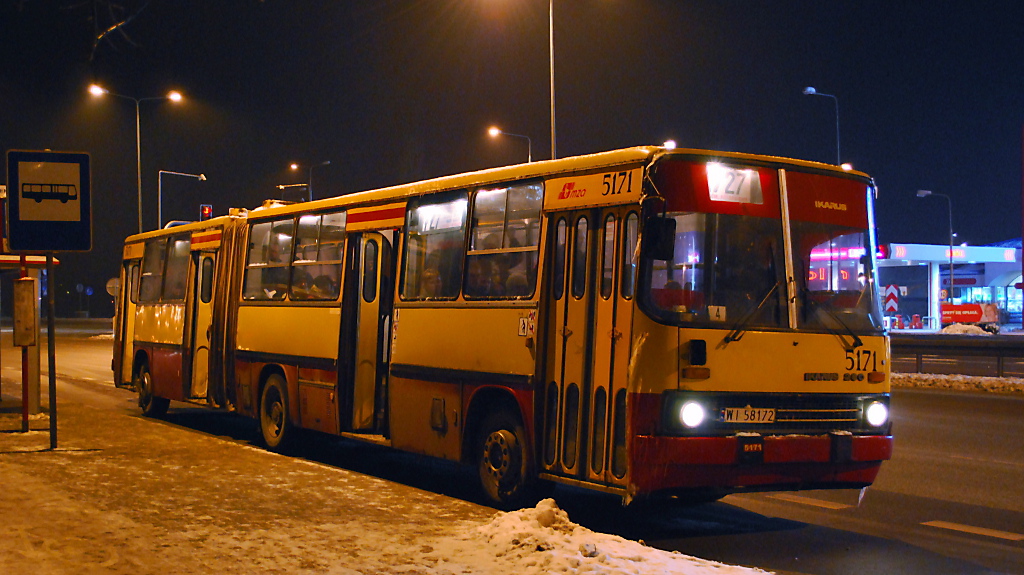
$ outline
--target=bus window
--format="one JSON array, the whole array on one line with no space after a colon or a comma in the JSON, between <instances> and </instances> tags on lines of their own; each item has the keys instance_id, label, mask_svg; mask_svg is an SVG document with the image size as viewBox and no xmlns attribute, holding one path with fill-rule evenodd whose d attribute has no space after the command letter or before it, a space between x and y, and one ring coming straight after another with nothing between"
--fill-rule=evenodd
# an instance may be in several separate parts
<instances>
[{"instance_id":1,"label":"bus window","mask_svg":"<svg viewBox=\"0 0 1024 575\"><path fill-rule=\"evenodd\" d=\"M166 238L161 238L147 241L145 245L142 267L142 273L138 299L139 303L154 303L159 301L164 267L164 259L166 255Z\"/></svg>"},{"instance_id":2,"label":"bus window","mask_svg":"<svg viewBox=\"0 0 1024 575\"><path fill-rule=\"evenodd\" d=\"M168 245L168 254L166 260L166 270L164 274L164 282L163 291L160 300L164 302L175 301L184 301L186 293L186 284L188 276L188 271L190 251L190 235L170 238Z\"/></svg>"},{"instance_id":3,"label":"bus window","mask_svg":"<svg viewBox=\"0 0 1024 575\"><path fill-rule=\"evenodd\" d=\"M636 278L636 251L638 236L638 216L634 211L627 215L625 222L625 245L622 253L621 282L622 280L621 293L622 297L626 299L631 299L634 294Z\"/></svg>"},{"instance_id":4,"label":"bus window","mask_svg":"<svg viewBox=\"0 0 1024 575\"><path fill-rule=\"evenodd\" d=\"M467 271L464 295L471 298L510 298L531 297L534 292L539 249L540 227L540 213L543 196L543 184L534 183L476 191L473 202L473 218L470 249L467 255Z\"/></svg>"},{"instance_id":5,"label":"bus window","mask_svg":"<svg viewBox=\"0 0 1024 575\"><path fill-rule=\"evenodd\" d=\"M403 268L403 281L401 285L401 298L408 300L430 299L439 298L451 299L458 297L465 256L465 233L468 201L466 192L458 191L427 196L409 201L407 211L407 234Z\"/></svg>"},{"instance_id":6,"label":"bus window","mask_svg":"<svg viewBox=\"0 0 1024 575\"><path fill-rule=\"evenodd\" d=\"M213 281L214 261L214 257L203 257L201 267L200 298L203 303L211 303L213 292Z\"/></svg>"},{"instance_id":7,"label":"bus window","mask_svg":"<svg viewBox=\"0 0 1024 575\"><path fill-rule=\"evenodd\" d=\"M614 215L609 214L606 218L603 233L602 243L603 245L601 271L601 279L600 294L602 299L608 300L611 296L613 283L614 265L615 233L616 221Z\"/></svg>"},{"instance_id":8,"label":"bus window","mask_svg":"<svg viewBox=\"0 0 1024 575\"><path fill-rule=\"evenodd\" d=\"M553 296L556 301L561 300L564 293L565 285L565 268L566 258L567 224L564 218L558 221L556 229L553 280Z\"/></svg>"},{"instance_id":9,"label":"bus window","mask_svg":"<svg viewBox=\"0 0 1024 575\"><path fill-rule=\"evenodd\" d=\"M342 243L344 239L345 212L319 215L304 215L299 218L295 239L295 249L292 264L293 268L289 296L291 300L336 300L340 292L341 255Z\"/></svg>"},{"instance_id":10,"label":"bus window","mask_svg":"<svg viewBox=\"0 0 1024 575\"><path fill-rule=\"evenodd\" d=\"M641 264L644 299L653 306L652 315L667 322L729 322L747 318L747 325L755 327L781 327L786 326L783 242L781 220L763 217L721 214L671 213L667 216L675 220L675 238L671 261L661 260L651 255L644 255Z\"/></svg>"},{"instance_id":11,"label":"bus window","mask_svg":"<svg viewBox=\"0 0 1024 575\"><path fill-rule=\"evenodd\" d=\"M138 303L139 299L140 268L139 263L131 264L130 273L129 296L132 303Z\"/></svg>"},{"instance_id":12,"label":"bus window","mask_svg":"<svg viewBox=\"0 0 1024 575\"><path fill-rule=\"evenodd\" d=\"M874 291L872 254L868 230L831 224L795 221L792 224L795 274L797 282L798 323L800 328L868 332L876 332L882 328L881 316Z\"/></svg>"},{"instance_id":13,"label":"bus window","mask_svg":"<svg viewBox=\"0 0 1024 575\"><path fill-rule=\"evenodd\" d=\"M362 295L364 301L368 303L372 302L376 299L377 287L377 270L378 256L377 258L378 245L375 240L370 240L364 245L363 264Z\"/></svg>"},{"instance_id":14,"label":"bus window","mask_svg":"<svg viewBox=\"0 0 1024 575\"><path fill-rule=\"evenodd\" d=\"M585 215L577 220L576 231L573 246L572 279L572 296L578 299L582 298L586 292L588 253L588 221Z\"/></svg>"},{"instance_id":15,"label":"bus window","mask_svg":"<svg viewBox=\"0 0 1024 575\"><path fill-rule=\"evenodd\" d=\"M251 225L243 297L248 300L283 300L287 292L294 221L290 220L260 223Z\"/></svg>"}]
</instances>

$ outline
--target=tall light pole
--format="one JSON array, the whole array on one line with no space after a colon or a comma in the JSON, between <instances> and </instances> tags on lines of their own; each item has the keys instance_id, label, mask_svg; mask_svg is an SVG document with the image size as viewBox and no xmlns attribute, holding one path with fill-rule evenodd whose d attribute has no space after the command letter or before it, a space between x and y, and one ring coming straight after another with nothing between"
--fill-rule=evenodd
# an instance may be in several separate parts
<instances>
[{"instance_id":1,"label":"tall light pole","mask_svg":"<svg viewBox=\"0 0 1024 575\"><path fill-rule=\"evenodd\" d=\"M332 163L328 160L322 162L318 164L311 164L308 169L308 182L307 186L309 198L311 202L313 199L312 172L315 167L326 166ZM298 170L301 166L297 163L293 163L289 165L293 171Z\"/></svg>"},{"instance_id":2,"label":"tall light pole","mask_svg":"<svg viewBox=\"0 0 1024 575\"><path fill-rule=\"evenodd\" d=\"M952 219L952 204L950 196L941 193L937 193L927 190L918 190L916 194L919 198L930 196L937 196L944 197L947 201L949 213L949 250L948 254L949 258L949 289L947 293L947 299L950 304L953 300L954 275L953 264L953 255L954 237Z\"/></svg>"},{"instance_id":3,"label":"tall light pole","mask_svg":"<svg viewBox=\"0 0 1024 575\"><path fill-rule=\"evenodd\" d=\"M491 137L497 137L501 135L525 139L528 145L528 163L532 162L532 140L527 136L506 132L497 127L492 127L487 130Z\"/></svg>"},{"instance_id":4,"label":"tall light pole","mask_svg":"<svg viewBox=\"0 0 1024 575\"><path fill-rule=\"evenodd\" d=\"M203 174L195 174L176 172L172 171L160 170L158 173L158 225L157 229L161 229L163 226L162 211L162 176L166 174L189 177L195 178L201 181L206 181L207 177Z\"/></svg>"},{"instance_id":5,"label":"tall light pole","mask_svg":"<svg viewBox=\"0 0 1024 575\"><path fill-rule=\"evenodd\" d=\"M91 84L88 89L89 93L96 97L108 95L128 100L133 101L135 105L136 133L137 175L138 203L138 232L142 234L142 187L141 164L141 144L140 121L140 102L147 101L170 100L174 102L180 102L183 98L179 92L173 90L164 96L155 97L137 98L114 93L96 84Z\"/></svg>"},{"instance_id":6,"label":"tall light pole","mask_svg":"<svg viewBox=\"0 0 1024 575\"><path fill-rule=\"evenodd\" d=\"M555 102L555 77L554 54L554 35L553 4L554 0L549 0L549 58L550 108L551 150L551 159L556 159L556 125Z\"/></svg>"},{"instance_id":7,"label":"tall light pole","mask_svg":"<svg viewBox=\"0 0 1024 575\"><path fill-rule=\"evenodd\" d=\"M839 111L838 100L836 96L819 92L813 87L809 86L803 89L803 94L808 95L813 95L831 98L834 100L835 105L836 127L837 157L836 165L841 165L840 141L839 118Z\"/></svg>"}]
</instances>

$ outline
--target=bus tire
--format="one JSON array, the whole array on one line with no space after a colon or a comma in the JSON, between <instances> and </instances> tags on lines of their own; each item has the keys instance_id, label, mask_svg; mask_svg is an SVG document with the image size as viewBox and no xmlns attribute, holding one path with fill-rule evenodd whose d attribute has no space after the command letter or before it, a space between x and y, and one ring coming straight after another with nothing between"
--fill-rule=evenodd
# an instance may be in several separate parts
<instances>
[{"instance_id":1,"label":"bus tire","mask_svg":"<svg viewBox=\"0 0 1024 575\"><path fill-rule=\"evenodd\" d=\"M535 483L529 476L530 460L526 447L524 428L516 417L504 410L488 415L481 426L477 441L477 455L476 460L479 478L484 495L492 505L504 510L517 509L528 503L533 495L532 487Z\"/></svg>"},{"instance_id":2,"label":"bus tire","mask_svg":"<svg viewBox=\"0 0 1024 575\"><path fill-rule=\"evenodd\" d=\"M161 417L166 414L169 406L169 400L165 398L157 397L153 395L152 379L147 363L141 363L137 371L134 384L138 395L138 402L143 414L148 417Z\"/></svg>"},{"instance_id":3,"label":"bus tire","mask_svg":"<svg viewBox=\"0 0 1024 575\"><path fill-rule=\"evenodd\" d=\"M286 379L280 373L274 373L268 376L260 395L259 414L258 422L263 443L270 451L281 452L286 450L295 431L292 426L289 419Z\"/></svg>"}]
</instances>

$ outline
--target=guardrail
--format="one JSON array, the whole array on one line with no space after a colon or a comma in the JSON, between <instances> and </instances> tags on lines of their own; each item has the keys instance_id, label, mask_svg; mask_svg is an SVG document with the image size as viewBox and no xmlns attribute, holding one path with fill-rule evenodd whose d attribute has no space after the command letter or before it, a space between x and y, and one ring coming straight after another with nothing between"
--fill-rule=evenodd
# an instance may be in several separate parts
<instances>
[{"instance_id":1,"label":"guardrail","mask_svg":"<svg viewBox=\"0 0 1024 575\"><path fill-rule=\"evenodd\" d=\"M914 334L890 333L893 371L905 373L926 373L1005 377L1024 377L1024 335L1003 335L981 336L929 333Z\"/></svg>"}]
</instances>

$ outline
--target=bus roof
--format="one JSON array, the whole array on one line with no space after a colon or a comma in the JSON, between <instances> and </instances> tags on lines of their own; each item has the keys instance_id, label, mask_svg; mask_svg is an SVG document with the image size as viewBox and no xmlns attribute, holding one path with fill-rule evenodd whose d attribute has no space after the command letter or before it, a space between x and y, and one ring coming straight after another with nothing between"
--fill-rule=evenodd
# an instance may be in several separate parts
<instances>
[{"instance_id":1,"label":"bus roof","mask_svg":"<svg viewBox=\"0 0 1024 575\"><path fill-rule=\"evenodd\" d=\"M248 210L248 219L259 219L354 204L369 205L403 200L434 192L469 188L543 177L578 171L598 171L609 167L644 163L655 158L677 156L701 156L728 159L765 162L870 179L869 175L853 170L845 170L838 166L817 162L782 157L691 148L667 148L659 146L637 146L628 148L563 158L497 167L352 193L305 202L268 202L263 206ZM141 241L148 238L221 225L232 216L220 216L212 219L130 236L125 242Z\"/></svg>"}]
</instances>

